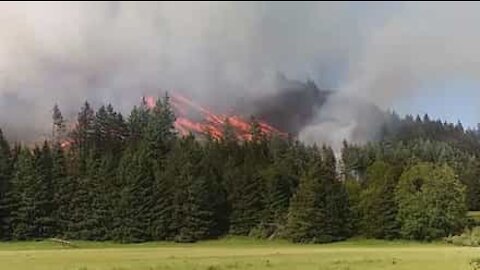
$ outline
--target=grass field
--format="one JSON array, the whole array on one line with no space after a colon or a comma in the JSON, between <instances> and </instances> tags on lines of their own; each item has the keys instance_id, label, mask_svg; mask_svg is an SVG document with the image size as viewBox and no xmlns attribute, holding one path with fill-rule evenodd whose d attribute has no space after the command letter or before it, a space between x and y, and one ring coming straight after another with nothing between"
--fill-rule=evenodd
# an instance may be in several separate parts
<instances>
[{"instance_id":1,"label":"grass field","mask_svg":"<svg viewBox=\"0 0 480 270\"><path fill-rule=\"evenodd\" d=\"M280 241L271 242L246 239L232 238L186 245L166 243L153 243L126 245L103 243L76 242L77 248L63 247L59 244L48 242L0 243L0 270L30 270L34 269L45 270L91 270L95 269L110 270L133 270L188 269L206 270L241 269L268 269L337 270L370 269L439 270L474 269L468 264L472 258L480 258L480 249L474 248L447 246L443 244L426 244L403 242L389 242L360 240L324 245L296 245Z\"/></svg>"}]
</instances>

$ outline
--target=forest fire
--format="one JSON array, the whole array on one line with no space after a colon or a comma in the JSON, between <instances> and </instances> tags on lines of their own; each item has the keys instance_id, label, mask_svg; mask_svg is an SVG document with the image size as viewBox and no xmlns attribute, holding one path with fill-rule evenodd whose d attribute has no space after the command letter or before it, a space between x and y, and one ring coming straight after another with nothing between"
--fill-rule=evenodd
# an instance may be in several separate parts
<instances>
[{"instance_id":1,"label":"forest fire","mask_svg":"<svg viewBox=\"0 0 480 270\"><path fill-rule=\"evenodd\" d=\"M210 110L178 94L176 94L170 97L170 102L176 117L174 125L179 134L183 136L189 135L190 133L198 135L208 135L216 139L223 139L225 126L228 122L238 139L242 141L246 141L251 140L251 122L240 115L234 114L230 115L224 114L217 114ZM261 133L268 136L276 134L283 137L287 137L287 133L280 131L264 121L257 119L258 127ZM60 144L61 148L66 149L70 148L74 142L73 139L67 136L60 139ZM156 98L152 96L144 97L144 101L148 108L155 108ZM77 123L71 123L67 129L71 131L77 128Z\"/></svg>"},{"instance_id":2,"label":"forest fire","mask_svg":"<svg viewBox=\"0 0 480 270\"><path fill-rule=\"evenodd\" d=\"M188 135L189 133L200 134L208 134L214 138L219 139L223 137L224 129L227 122L231 125L239 140L251 140L251 126L250 121L239 115L216 114L211 110L204 107L179 94L175 94L171 96L170 101L176 115L175 127L181 135ZM287 135L264 121L257 120L261 134L270 135L276 134L281 136L285 136ZM155 105L155 98L150 96L145 98L146 103L148 107L153 108Z\"/></svg>"}]
</instances>

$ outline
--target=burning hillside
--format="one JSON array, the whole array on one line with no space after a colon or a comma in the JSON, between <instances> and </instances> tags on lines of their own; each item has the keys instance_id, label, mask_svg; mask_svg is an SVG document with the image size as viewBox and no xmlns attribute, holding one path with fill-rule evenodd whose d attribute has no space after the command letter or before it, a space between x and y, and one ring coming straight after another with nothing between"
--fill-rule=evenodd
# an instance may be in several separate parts
<instances>
[{"instance_id":1,"label":"burning hillside","mask_svg":"<svg viewBox=\"0 0 480 270\"><path fill-rule=\"evenodd\" d=\"M179 94L173 94L171 98L171 104L176 115L175 127L181 135L188 135L189 133L198 134L208 134L214 138L219 139L223 137L224 128L227 123L232 127L240 140L251 140L251 122L239 114L219 114L212 111L212 110L200 105L189 99ZM286 134L264 121L258 119L259 128L263 134L269 135L278 134L276 135L286 136ZM150 96L145 99L147 104L151 109L155 104L155 98Z\"/></svg>"},{"instance_id":2,"label":"burning hillside","mask_svg":"<svg viewBox=\"0 0 480 270\"><path fill-rule=\"evenodd\" d=\"M233 108L227 113L219 113L205 106L200 105L190 99L175 92L171 97L171 103L177 118L175 125L180 134L186 135L191 132L195 134L208 134L217 139L223 137L223 130L227 121L232 127L240 140L249 140L251 121L247 120L252 116L256 119L263 134L269 135L276 134L283 136L290 134L296 137L302 129L312 123L318 109L325 103L330 91L321 90L311 81L304 83L299 81L289 80L280 75L277 79L276 84L277 92L254 100L247 100ZM149 107L155 106L155 97L150 96L146 98L146 102Z\"/></svg>"},{"instance_id":3,"label":"burning hillside","mask_svg":"<svg viewBox=\"0 0 480 270\"><path fill-rule=\"evenodd\" d=\"M302 129L314 120L315 111L323 105L330 92L320 90L312 83L304 83L293 81L280 81L278 91L261 99L251 100L240 103L228 110L216 110L200 104L177 92L170 93L170 103L176 118L174 125L179 134L183 136L190 134L199 135L208 135L216 139L224 137L225 127L228 123L240 141L251 140L252 119L255 119L261 133L267 136L276 135L284 137L288 135L297 136ZM154 108L157 96L148 96L143 98L147 107ZM78 128L79 121L72 122L66 121L66 132L70 133ZM74 140L68 136L62 136L61 143L62 147L69 148ZM89 115L92 122L94 111L90 108L88 113L84 111L83 115Z\"/></svg>"}]
</instances>

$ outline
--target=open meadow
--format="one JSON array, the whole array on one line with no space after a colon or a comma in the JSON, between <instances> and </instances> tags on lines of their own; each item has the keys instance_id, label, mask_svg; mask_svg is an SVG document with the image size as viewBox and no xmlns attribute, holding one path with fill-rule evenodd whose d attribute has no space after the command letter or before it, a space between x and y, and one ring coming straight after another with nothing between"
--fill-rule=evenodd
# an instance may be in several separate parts
<instances>
[{"instance_id":1,"label":"open meadow","mask_svg":"<svg viewBox=\"0 0 480 270\"><path fill-rule=\"evenodd\" d=\"M456 247L439 243L429 244L406 242L391 242L359 240L323 245L301 245L278 241L266 241L238 238L228 238L223 240L209 241L191 244L153 243L123 245L110 243L76 242L74 247L63 247L59 244L46 241L42 242L17 242L0 244L0 269L11 270L94 270L135 270L186 269L209 270L234 269L259 269L344 270L385 269L408 270L418 269L425 270L434 270L477 269L470 263L473 258L480 258L480 248Z\"/></svg>"}]
</instances>

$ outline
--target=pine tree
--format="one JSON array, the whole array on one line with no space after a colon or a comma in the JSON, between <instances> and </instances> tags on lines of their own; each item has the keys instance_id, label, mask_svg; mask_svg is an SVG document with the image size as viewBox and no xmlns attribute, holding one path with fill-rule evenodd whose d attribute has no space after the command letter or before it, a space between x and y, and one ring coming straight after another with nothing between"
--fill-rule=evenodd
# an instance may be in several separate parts
<instances>
[{"instance_id":1,"label":"pine tree","mask_svg":"<svg viewBox=\"0 0 480 270\"><path fill-rule=\"evenodd\" d=\"M300 178L296 162L295 151L290 142L280 137L272 137L269 142L270 146L269 150L271 158L270 165L262 171L262 177L266 186L266 190L264 195L265 205L265 211L263 215L262 223L266 225L266 230L263 236L274 237L282 234L287 221L287 216L290 203L290 199L295 192Z\"/></svg>"},{"instance_id":2,"label":"pine tree","mask_svg":"<svg viewBox=\"0 0 480 270\"><path fill-rule=\"evenodd\" d=\"M314 146L307 151L307 155L309 162L301 179L300 184L295 194L291 199L288 219L286 231L287 236L294 242L317 242L321 243L341 240L349 236L350 230L348 223L349 209L347 192L341 183L337 180L334 154L331 148L323 147L321 150Z\"/></svg>"},{"instance_id":3,"label":"pine tree","mask_svg":"<svg viewBox=\"0 0 480 270\"><path fill-rule=\"evenodd\" d=\"M128 130L127 125L124 120L122 114L114 111L113 106L109 104L110 105L100 107L95 116L93 125L95 137L95 149L97 156L105 154L116 154L120 153L123 149L124 141L128 135Z\"/></svg>"},{"instance_id":4,"label":"pine tree","mask_svg":"<svg viewBox=\"0 0 480 270\"><path fill-rule=\"evenodd\" d=\"M259 232L261 237L275 237L280 233L285 225L287 213L288 213L289 201L292 191L292 184L293 180L289 174L285 172L285 168L281 168L279 164L273 164L262 171L262 179L265 184L265 192L263 197L265 208L262 215L260 227L261 231Z\"/></svg>"},{"instance_id":5,"label":"pine tree","mask_svg":"<svg viewBox=\"0 0 480 270\"><path fill-rule=\"evenodd\" d=\"M96 181L94 172L97 170L98 164L92 152L87 156L82 158L81 163L83 168L81 174L74 174L72 178L74 191L71 200L71 206L70 220L68 225L67 234L68 237L73 239L88 240L94 240L93 233L94 233L94 229L97 223L93 214L93 200L95 191L94 188L94 182Z\"/></svg>"},{"instance_id":6,"label":"pine tree","mask_svg":"<svg viewBox=\"0 0 480 270\"><path fill-rule=\"evenodd\" d=\"M396 177L393 167L386 163L379 161L377 161L368 168L367 175L367 186L362 192L360 205L362 213L362 231L367 237L392 239L398 236L398 224L396 220L397 206L395 202L395 197Z\"/></svg>"},{"instance_id":7,"label":"pine tree","mask_svg":"<svg viewBox=\"0 0 480 270\"><path fill-rule=\"evenodd\" d=\"M144 142L150 152L151 158L161 163L164 158L165 160L166 154L172 149L172 144L176 138L176 134L174 126L175 116L170 105L168 93L163 99L158 99L155 106L151 111L151 114L146 129Z\"/></svg>"},{"instance_id":8,"label":"pine tree","mask_svg":"<svg viewBox=\"0 0 480 270\"><path fill-rule=\"evenodd\" d=\"M35 185L34 196L35 208L34 225L36 230L35 235L36 237L43 238L53 237L56 233L57 228L54 213L55 208L54 201L54 195L56 191L54 187L52 171L53 165L52 155L49 144L45 142L42 148L36 148L33 155L35 174Z\"/></svg>"},{"instance_id":9,"label":"pine tree","mask_svg":"<svg viewBox=\"0 0 480 270\"><path fill-rule=\"evenodd\" d=\"M152 178L149 182L153 191L152 198L152 203L153 207L149 209L148 216L150 224L150 235L157 240L164 240L173 237L174 233L174 228L172 228L173 208L172 196L173 179L176 175L172 174L172 170L167 168L171 150L176 142L176 133L174 128L175 116L171 108L168 94L165 94L164 99L158 99L154 107L151 112L148 124L146 126L143 143L148 157L150 174Z\"/></svg>"},{"instance_id":10,"label":"pine tree","mask_svg":"<svg viewBox=\"0 0 480 270\"><path fill-rule=\"evenodd\" d=\"M148 108L145 98L143 98L140 106L135 106L131 112L128 118L127 125L129 137L129 144L135 144L142 140L144 137L147 126L149 122L150 116L150 108Z\"/></svg>"},{"instance_id":11,"label":"pine tree","mask_svg":"<svg viewBox=\"0 0 480 270\"><path fill-rule=\"evenodd\" d=\"M70 219L67 231L67 236L74 239L78 239L95 240L94 229L97 223L92 209L95 196L96 178L96 173L99 162L97 158L95 149L96 135L96 131L95 127L96 119L95 113L88 102L86 101L78 114L76 127L71 133L72 146L70 150L70 166L69 170L71 177L74 192L71 199L71 208Z\"/></svg>"},{"instance_id":12,"label":"pine tree","mask_svg":"<svg viewBox=\"0 0 480 270\"><path fill-rule=\"evenodd\" d=\"M153 197L154 189L153 177L148 158L148 148L141 146L137 149L127 149L124 154L119 166L118 177L120 189L115 204L115 214L112 238L117 241L124 242L141 242L153 239L151 229L153 224L151 209L153 209L155 201Z\"/></svg>"},{"instance_id":13,"label":"pine tree","mask_svg":"<svg viewBox=\"0 0 480 270\"><path fill-rule=\"evenodd\" d=\"M227 177L226 181L231 185L228 191L231 210L230 217L230 232L233 234L244 235L248 235L252 229L256 227L260 222L264 208L263 194L264 188L261 177L256 168L258 168L258 164L254 165L256 161L250 156L246 156L240 165L230 168L227 167Z\"/></svg>"},{"instance_id":14,"label":"pine tree","mask_svg":"<svg viewBox=\"0 0 480 270\"><path fill-rule=\"evenodd\" d=\"M18 160L15 165L15 173L12 181L11 200L12 204L11 209L12 238L18 240L23 240L36 238L37 231L35 225L36 214L35 193L36 181L34 159L29 149L22 148L18 156Z\"/></svg>"},{"instance_id":15,"label":"pine tree","mask_svg":"<svg viewBox=\"0 0 480 270\"><path fill-rule=\"evenodd\" d=\"M265 188L265 183L262 177L261 171L268 167L269 158L268 153L268 146L257 122L253 120L250 127L251 131L250 136L251 140L238 144L228 121L225 126L224 138L222 142L226 151L227 155L230 155L225 171L225 182L227 185L228 199L230 206L230 232L234 234L244 235L251 234L257 234L253 229L260 225L265 209L265 202L264 198ZM240 153L235 157L236 152Z\"/></svg>"},{"instance_id":16,"label":"pine tree","mask_svg":"<svg viewBox=\"0 0 480 270\"><path fill-rule=\"evenodd\" d=\"M9 193L10 193L12 177L12 159L9 145L5 138L4 138L2 130L0 128L0 240L4 239L8 239L10 236L10 210L8 206L11 203L8 198Z\"/></svg>"},{"instance_id":17,"label":"pine tree","mask_svg":"<svg viewBox=\"0 0 480 270\"><path fill-rule=\"evenodd\" d=\"M173 202L174 210L174 225L177 229L175 240L181 242L191 242L212 237L217 236L220 231L221 220L218 219L217 211L221 211L225 201L221 199L223 195L215 172L210 169L210 161L202 151L201 145L197 142L193 136L187 136L179 141L178 146L174 152L177 175L175 178L175 194Z\"/></svg>"},{"instance_id":18,"label":"pine tree","mask_svg":"<svg viewBox=\"0 0 480 270\"><path fill-rule=\"evenodd\" d=\"M92 153L88 161L87 175L84 179L83 186L86 192L82 194L86 200L82 209L87 209L87 212L81 212L85 218L82 222L83 226L79 227L82 232L81 236L83 239L94 240L101 240L105 239L108 231L108 225L107 227L108 217L107 212L109 203L108 205L107 199L109 195L113 190L105 188L105 168L104 157Z\"/></svg>"},{"instance_id":19,"label":"pine tree","mask_svg":"<svg viewBox=\"0 0 480 270\"><path fill-rule=\"evenodd\" d=\"M197 178L191 179L194 180L190 183L189 192L189 200L191 204L191 210L186 227L191 240L195 241L209 238L215 236L218 224L216 219L215 212L217 206L215 201L217 193L215 179L209 178L208 174L200 173Z\"/></svg>"},{"instance_id":20,"label":"pine tree","mask_svg":"<svg viewBox=\"0 0 480 270\"><path fill-rule=\"evenodd\" d=\"M320 183L317 178L318 170L317 166L313 166L301 177L299 186L296 192L291 199L288 215L288 220L285 233L288 238L294 242L317 242L322 240L324 234L323 231L322 223L325 218L325 210L318 197L318 193L320 188Z\"/></svg>"},{"instance_id":21,"label":"pine tree","mask_svg":"<svg viewBox=\"0 0 480 270\"><path fill-rule=\"evenodd\" d=\"M72 149L74 153L75 173L80 177L86 175L87 166L87 162L90 155L94 147L95 140L95 131L94 127L95 119L95 114L89 103L85 102L79 113L78 113L76 126L70 135L72 142Z\"/></svg>"},{"instance_id":22,"label":"pine tree","mask_svg":"<svg viewBox=\"0 0 480 270\"><path fill-rule=\"evenodd\" d=\"M53 200L55 208L54 213L54 218L56 222L57 232L58 236L64 237L68 230L68 226L71 224L73 208L72 199L74 195L75 189L72 179L68 174L65 153L61 145L57 143L53 146L52 153L52 169L51 173L53 182L55 187L55 192L53 196Z\"/></svg>"},{"instance_id":23,"label":"pine tree","mask_svg":"<svg viewBox=\"0 0 480 270\"><path fill-rule=\"evenodd\" d=\"M118 194L120 188L117 184L116 177L116 173L128 134L127 126L121 114L114 111L113 106L109 105L100 107L96 114L94 121L95 146L92 158L92 165L89 174L91 181L91 187L94 191L90 193L90 203L92 228L90 234L90 238L97 240L104 240L109 238L109 235L113 228L112 222L114 217L111 210L114 206L113 202Z\"/></svg>"},{"instance_id":24,"label":"pine tree","mask_svg":"<svg viewBox=\"0 0 480 270\"><path fill-rule=\"evenodd\" d=\"M229 228L229 209L225 184L223 177L224 162L225 158L222 150L222 146L218 140L208 140L203 146L203 156L200 168L201 170L200 176L203 176L208 183L207 185L211 190L208 195L210 198L208 201L214 211L214 224L211 228L210 236L214 237L222 235L228 232Z\"/></svg>"},{"instance_id":25,"label":"pine tree","mask_svg":"<svg viewBox=\"0 0 480 270\"><path fill-rule=\"evenodd\" d=\"M332 241L342 240L348 237L350 232L349 223L350 225L349 219L350 215L349 211L348 196L344 186L338 179L337 175L335 155L332 148L324 146L322 148L322 155L323 163L320 177L322 178L322 190L324 198L323 197L326 213L326 215L324 223L326 236L325 241L329 242Z\"/></svg>"},{"instance_id":26,"label":"pine tree","mask_svg":"<svg viewBox=\"0 0 480 270\"><path fill-rule=\"evenodd\" d=\"M55 144L61 144L66 140L66 136L67 134L65 121L61 112L57 104L55 104L53 108L52 118L53 122L52 129L52 133L53 139Z\"/></svg>"}]
</instances>

